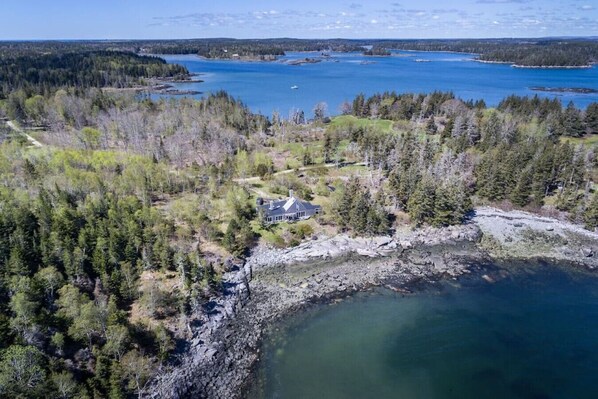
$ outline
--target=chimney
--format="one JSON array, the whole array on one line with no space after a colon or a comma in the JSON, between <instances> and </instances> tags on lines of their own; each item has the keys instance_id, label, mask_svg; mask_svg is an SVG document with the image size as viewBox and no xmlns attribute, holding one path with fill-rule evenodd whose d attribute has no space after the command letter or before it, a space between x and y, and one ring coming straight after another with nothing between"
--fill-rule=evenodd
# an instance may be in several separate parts
<instances>
[{"instance_id":1,"label":"chimney","mask_svg":"<svg viewBox=\"0 0 598 399\"><path fill-rule=\"evenodd\" d=\"M269 207L270 210L273 210L274 208L274 201L272 200L270 200Z\"/></svg>"},{"instance_id":2,"label":"chimney","mask_svg":"<svg viewBox=\"0 0 598 399\"><path fill-rule=\"evenodd\" d=\"M290 189L289 192L289 198L294 198L294 194L292 189Z\"/></svg>"}]
</instances>

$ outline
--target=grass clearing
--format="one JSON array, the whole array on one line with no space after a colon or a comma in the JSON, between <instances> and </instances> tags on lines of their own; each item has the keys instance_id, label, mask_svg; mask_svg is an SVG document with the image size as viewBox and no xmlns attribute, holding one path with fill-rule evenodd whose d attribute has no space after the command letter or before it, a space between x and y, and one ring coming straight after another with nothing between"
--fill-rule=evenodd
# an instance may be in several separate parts
<instances>
[{"instance_id":1,"label":"grass clearing","mask_svg":"<svg viewBox=\"0 0 598 399\"><path fill-rule=\"evenodd\" d=\"M332 128L340 129L355 128L371 128L387 133L393 132L393 121L389 120L377 119L373 120L366 118L358 118L354 116L350 115L341 115L343 116L338 116L332 119L331 123L328 125Z\"/></svg>"},{"instance_id":2,"label":"grass clearing","mask_svg":"<svg viewBox=\"0 0 598 399\"><path fill-rule=\"evenodd\" d=\"M598 135L596 134L592 134L582 137L578 138L576 137L561 137L560 140L561 142L565 142L569 143L573 145L580 145L580 144L587 147L594 147L598 146Z\"/></svg>"}]
</instances>

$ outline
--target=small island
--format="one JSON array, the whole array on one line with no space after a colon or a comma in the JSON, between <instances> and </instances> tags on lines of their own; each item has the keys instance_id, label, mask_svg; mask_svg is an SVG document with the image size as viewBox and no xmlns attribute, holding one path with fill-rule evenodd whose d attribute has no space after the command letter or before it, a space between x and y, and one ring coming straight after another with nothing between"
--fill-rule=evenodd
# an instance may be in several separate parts
<instances>
[{"instance_id":1,"label":"small island","mask_svg":"<svg viewBox=\"0 0 598 399\"><path fill-rule=\"evenodd\" d=\"M390 56L391 52L387 49L383 47L378 46L374 46L369 49L365 50L362 55L369 56Z\"/></svg>"},{"instance_id":2,"label":"small island","mask_svg":"<svg viewBox=\"0 0 598 399\"><path fill-rule=\"evenodd\" d=\"M322 62L322 59L316 58L310 58L306 57L306 58L287 61L287 65L296 66L298 66L306 64L314 64Z\"/></svg>"}]
</instances>

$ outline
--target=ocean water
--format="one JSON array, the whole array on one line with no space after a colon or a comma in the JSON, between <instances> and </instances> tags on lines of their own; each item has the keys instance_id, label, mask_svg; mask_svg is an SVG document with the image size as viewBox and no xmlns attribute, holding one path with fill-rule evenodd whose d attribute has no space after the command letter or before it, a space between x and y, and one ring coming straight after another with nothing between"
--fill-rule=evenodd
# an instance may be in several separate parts
<instances>
[{"instance_id":1,"label":"ocean water","mask_svg":"<svg viewBox=\"0 0 598 399\"><path fill-rule=\"evenodd\" d=\"M286 320L265 342L257 378L258 386L248 397L255 398L305 399L310 398L342 399L363 398L453 398L457 399L530 398L598 398L598 277L571 274L552 266L535 266L490 285L478 277L407 296L388 291L359 294L334 305L322 305Z\"/></svg>"},{"instance_id":2,"label":"ocean water","mask_svg":"<svg viewBox=\"0 0 598 399\"><path fill-rule=\"evenodd\" d=\"M203 83L193 84L176 84L176 88L200 91L205 94L223 89L243 101L254 111L269 116L274 110L286 117L291 109L301 109L311 118L315 104L322 101L327 103L329 115L338 114L340 105L345 101L351 101L359 93L371 94L384 91L411 92L453 91L456 95L464 99L484 99L489 106L496 106L501 99L511 94L524 95L538 95L544 97L559 97L565 106L570 100L583 109L591 102L598 102L598 94L552 93L532 91L531 87L557 87L598 89L598 68L580 69L530 69L514 68L504 64L486 64L473 61L474 55L436 52L397 52L391 57L367 57L357 53L332 53L328 60L317 64L289 65L282 61L311 57L318 57L319 53L290 53L277 62L254 62L210 60L188 55L167 55L162 57L169 62L185 65L191 72L198 73ZM430 62L418 62L414 60L426 60ZM290 88L298 85L296 91Z\"/></svg>"}]
</instances>

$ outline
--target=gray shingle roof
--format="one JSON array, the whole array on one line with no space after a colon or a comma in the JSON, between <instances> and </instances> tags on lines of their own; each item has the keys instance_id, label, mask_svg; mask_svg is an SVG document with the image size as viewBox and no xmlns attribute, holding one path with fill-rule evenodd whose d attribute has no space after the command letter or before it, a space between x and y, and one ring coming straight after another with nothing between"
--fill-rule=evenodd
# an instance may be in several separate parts
<instances>
[{"instance_id":1,"label":"gray shingle roof","mask_svg":"<svg viewBox=\"0 0 598 399\"><path fill-rule=\"evenodd\" d=\"M306 201L302 201L294 197L282 200L273 201L272 208L274 209L270 209L270 205L269 201L258 207L259 210L262 210L263 214L267 217L271 217L280 216L287 214L292 214L303 211L309 212L310 211L314 211L321 208L319 205L314 205Z\"/></svg>"}]
</instances>

